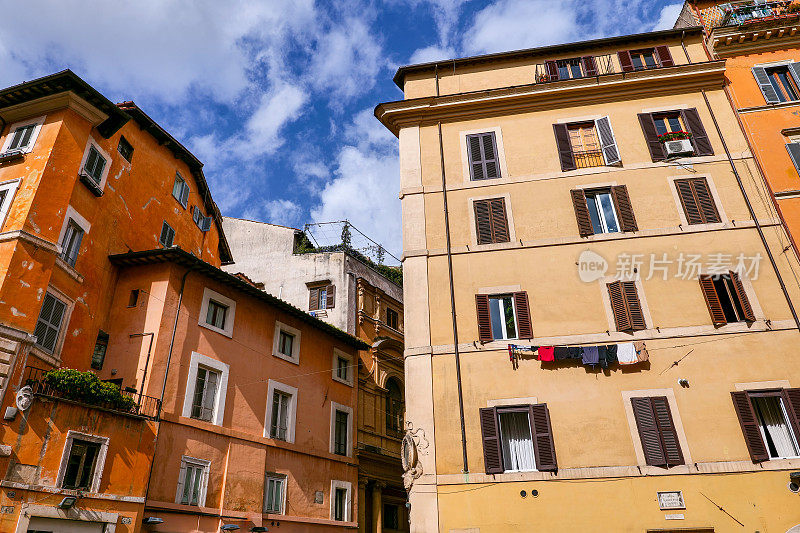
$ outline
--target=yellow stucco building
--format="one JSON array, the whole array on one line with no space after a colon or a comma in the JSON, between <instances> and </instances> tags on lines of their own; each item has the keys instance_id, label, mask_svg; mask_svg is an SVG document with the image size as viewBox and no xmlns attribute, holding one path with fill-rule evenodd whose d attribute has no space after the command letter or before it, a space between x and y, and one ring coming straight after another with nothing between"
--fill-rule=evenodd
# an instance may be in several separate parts
<instances>
[{"instance_id":1,"label":"yellow stucco building","mask_svg":"<svg viewBox=\"0 0 800 533\"><path fill-rule=\"evenodd\" d=\"M700 28L673 30L404 67L394 77L406 99L378 105L375 116L399 138L403 216L406 398L405 480L410 492L411 531L463 533L554 531L737 531L782 532L800 530L800 497L794 472L800 471L799 323L793 302L800 302L799 265L724 91L725 60L708 60Z\"/></svg>"}]
</instances>

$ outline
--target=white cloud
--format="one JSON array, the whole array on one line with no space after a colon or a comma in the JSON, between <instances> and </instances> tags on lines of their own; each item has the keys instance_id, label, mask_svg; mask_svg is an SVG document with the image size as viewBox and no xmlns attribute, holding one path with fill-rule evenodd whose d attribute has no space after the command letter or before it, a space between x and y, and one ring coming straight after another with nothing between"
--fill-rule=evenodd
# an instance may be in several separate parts
<instances>
[{"instance_id":1,"label":"white cloud","mask_svg":"<svg viewBox=\"0 0 800 533\"><path fill-rule=\"evenodd\" d=\"M287 124L296 120L301 114L302 109L308 100L308 96L302 88L287 84L274 87L261 97L260 103L246 123L244 138L231 141L235 147L234 151L241 156L247 158L274 153L285 141L279 137L280 130Z\"/></svg>"},{"instance_id":2,"label":"white cloud","mask_svg":"<svg viewBox=\"0 0 800 533\"><path fill-rule=\"evenodd\" d=\"M358 146L363 149L374 146L390 147L396 145L397 140L375 117L372 109L368 108L357 113L353 118L352 122L344 126L343 130L344 138L349 142Z\"/></svg>"},{"instance_id":3,"label":"white cloud","mask_svg":"<svg viewBox=\"0 0 800 533\"><path fill-rule=\"evenodd\" d=\"M414 51L409 61L410 64L426 63L431 62L454 58L456 55L455 49L451 47L443 47L436 45L432 45L427 47L421 48Z\"/></svg>"},{"instance_id":4,"label":"white cloud","mask_svg":"<svg viewBox=\"0 0 800 533\"><path fill-rule=\"evenodd\" d=\"M270 223L292 227L296 226L303 212L303 208L296 203L285 199L278 199L265 202L264 207L267 218L266 221Z\"/></svg>"},{"instance_id":5,"label":"white cloud","mask_svg":"<svg viewBox=\"0 0 800 533\"><path fill-rule=\"evenodd\" d=\"M655 24L653 27L653 31L668 29L673 28L681 12L683 5L682 3L677 3L664 6L661 11L659 20Z\"/></svg>"}]
</instances>

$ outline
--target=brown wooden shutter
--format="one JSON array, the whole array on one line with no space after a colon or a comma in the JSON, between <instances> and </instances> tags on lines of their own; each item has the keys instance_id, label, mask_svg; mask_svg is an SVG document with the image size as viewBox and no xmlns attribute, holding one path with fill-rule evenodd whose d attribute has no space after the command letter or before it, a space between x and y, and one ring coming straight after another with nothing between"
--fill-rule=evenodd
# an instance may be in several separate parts
<instances>
[{"instance_id":1,"label":"brown wooden shutter","mask_svg":"<svg viewBox=\"0 0 800 533\"><path fill-rule=\"evenodd\" d=\"M631 326L626 307L622 286L622 282L618 281L607 284L611 305L618 331L627 331L631 330Z\"/></svg>"},{"instance_id":2,"label":"brown wooden shutter","mask_svg":"<svg viewBox=\"0 0 800 533\"><path fill-rule=\"evenodd\" d=\"M726 318L711 277L710 275L700 275L698 279L708 307L712 320L713 326L720 326L728 324Z\"/></svg>"},{"instance_id":3,"label":"brown wooden shutter","mask_svg":"<svg viewBox=\"0 0 800 533\"><path fill-rule=\"evenodd\" d=\"M476 229L477 244L485 244L492 243L492 231L491 208L488 200L477 200L474 202L474 206Z\"/></svg>"},{"instance_id":4,"label":"brown wooden shutter","mask_svg":"<svg viewBox=\"0 0 800 533\"><path fill-rule=\"evenodd\" d=\"M787 413L794 431L795 436L800 435L800 388L791 388L787 389L783 389L781 393Z\"/></svg>"},{"instance_id":5,"label":"brown wooden shutter","mask_svg":"<svg viewBox=\"0 0 800 533\"><path fill-rule=\"evenodd\" d=\"M502 473L504 469L502 461L502 452L498 420L496 408L480 408L480 422L481 426L483 450L485 469L485 474L495 474Z\"/></svg>"},{"instance_id":6,"label":"brown wooden shutter","mask_svg":"<svg viewBox=\"0 0 800 533\"><path fill-rule=\"evenodd\" d=\"M575 189L570 191L574 208L580 236L583 237L593 235L594 231L589 213L584 191L581 189Z\"/></svg>"},{"instance_id":7,"label":"brown wooden shutter","mask_svg":"<svg viewBox=\"0 0 800 533\"><path fill-rule=\"evenodd\" d=\"M620 221L621 230L624 232L630 232L637 231L638 229L626 185L611 187L611 193Z\"/></svg>"},{"instance_id":8,"label":"brown wooden shutter","mask_svg":"<svg viewBox=\"0 0 800 533\"><path fill-rule=\"evenodd\" d=\"M479 340L482 342L489 342L493 340L490 312L489 307L489 300L488 295L480 295L476 295L477 320L478 326Z\"/></svg>"},{"instance_id":9,"label":"brown wooden shutter","mask_svg":"<svg viewBox=\"0 0 800 533\"><path fill-rule=\"evenodd\" d=\"M688 224L700 224L705 221L699 207L696 195L690 179L682 179L680 180L675 180L675 184Z\"/></svg>"},{"instance_id":10,"label":"brown wooden shutter","mask_svg":"<svg viewBox=\"0 0 800 533\"><path fill-rule=\"evenodd\" d=\"M682 465L685 461L682 453L667 398L663 396L650 398L660 434L664 452L665 459L668 466Z\"/></svg>"},{"instance_id":11,"label":"brown wooden shutter","mask_svg":"<svg viewBox=\"0 0 800 533\"><path fill-rule=\"evenodd\" d=\"M557 65L555 61L545 61L545 64L548 76L548 81L559 81L559 73Z\"/></svg>"},{"instance_id":12,"label":"brown wooden shutter","mask_svg":"<svg viewBox=\"0 0 800 533\"><path fill-rule=\"evenodd\" d=\"M625 302L632 330L642 330L646 329L646 325L635 282L631 281L622 282L622 288L625 298Z\"/></svg>"},{"instance_id":13,"label":"brown wooden shutter","mask_svg":"<svg viewBox=\"0 0 800 533\"><path fill-rule=\"evenodd\" d=\"M682 118L686 127L691 134L691 142L694 147L695 155L701 156L712 155L714 154L712 145L700 118L696 108L686 109L681 111Z\"/></svg>"},{"instance_id":14,"label":"brown wooden shutter","mask_svg":"<svg viewBox=\"0 0 800 533\"><path fill-rule=\"evenodd\" d=\"M662 445L660 433L658 425L650 397L633 397L631 401L634 415L641 442L646 464L656 466L667 466L667 460Z\"/></svg>"},{"instance_id":15,"label":"brown wooden shutter","mask_svg":"<svg viewBox=\"0 0 800 533\"><path fill-rule=\"evenodd\" d=\"M675 180L675 184L688 222L690 224L713 223L717 223L721 220L708 184L706 178L692 178L688 179Z\"/></svg>"},{"instance_id":16,"label":"brown wooden shutter","mask_svg":"<svg viewBox=\"0 0 800 533\"><path fill-rule=\"evenodd\" d=\"M741 305L744 315L745 321L752 322L756 321L753 310L745 291L739 275L735 272L731 271L729 274L737 296Z\"/></svg>"},{"instance_id":17,"label":"brown wooden shutter","mask_svg":"<svg viewBox=\"0 0 800 533\"><path fill-rule=\"evenodd\" d=\"M528 297L526 292L517 292L513 294L517 317L517 335L519 339L531 339L533 336L531 315L530 314Z\"/></svg>"},{"instance_id":18,"label":"brown wooden shutter","mask_svg":"<svg viewBox=\"0 0 800 533\"><path fill-rule=\"evenodd\" d=\"M633 64L631 57L630 51L618 51L618 56L621 68L623 72L631 72L635 70Z\"/></svg>"},{"instance_id":19,"label":"brown wooden shutter","mask_svg":"<svg viewBox=\"0 0 800 533\"><path fill-rule=\"evenodd\" d=\"M329 308L334 308L335 304L335 286L330 284L327 288L326 296L327 294L326 303L326 308L331 309Z\"/></svg>"},{"instance_id":20,"label":"brown wooden shutter","mask_svg":"<svg viewBox=\"0 0 800 533\"><path fill-rule=\"evenodd\" d=\"M480 135L469 135L467 138L471 180L480 180L486 178L484 169Z\"/></svg>"},{"instance_id":21,"label":"brown wooden shutter","mask_svg":"<svg viewBox=\"0 0 800 533\"><path fill-rule=\"evenodd\" d=\"M762 438L760 429L748 393L744 391L731 392L733 402L751 458L753 462L761 462L769 459L769 454Z\"/></svg>"},{"instance_id":22,"label":"brown wooden shutter","mask_svg":"<svg viewBox=\"0 0 800 533\"><path fill-rule=\"evenodd\" d=\"M658 139L658 135L652 115L648 113L640 113L638 116L653 163L667 159L663 145Z\"/></svg>"},{"instance_id":23,"label":"brown wooden shutter","mask_svg":"<svg viewBox=\"0 0 800 533\"><path fill-rule=\"evenodd\" d=\"M672 57L668 46L663 45L655 47L655 51L660 63L662 67L669 67L674 66L674 62Z\"/></svg>"},{"instance_id":24,"label":"brown wooden shutter","mask_svg":"<svg viewBox=\"0 0 800 533\"><path fill-rule=\"evenodd\" d=\"M566 124L555 124L553 125L562 171L567 171L574 170L577 168L573 154L568 129Z\"/></svg>"},{"instance_id":25,"label":"brown wooden shutter","mask_svg":"<svg viewBox=\"0 0 800 533\"><path fill-rule=\"evenodd\" d=\"M594 77L598 75L597 63L594 56L583 56L582 59L583 68L585 77Z\"/></svg>"},{"instance_id":26,"label":"brown wooden shutter","mask_svg":"<svg viewBox=\"0 0 800 533\"><path fill-rule=\"evenodd\" d=\"M505 202L505 198L497 198L489 201L491 214L492 242L496 243L509 242L509 237L508 223Z\"/></svg>"},{"instance_id":27,"label":"brown wooden shutter","mask_svg":"<svg viewBox=\"0 0 800 533\"><path fill-rule=\"evenodd\" d=\"M476 229L476 235L478 244L500 243L509 241L508 223L505 206L505 201L502 197L497 199L479 200L474 201L474 206Z\"/></svg>"},{"instance_id":28,"label":"brown wooden shutter","mask_svg":"<svg viewBox=\"0 0 800 533\"><path fill-rule=\"evenodd\" d=\"M318 310L318 288L313 288L309 290L309 310Z\"/></svg>"},{"instance_id":29,"label":"brown wooden shutter","mask_svg":"<svg viewBox=\"0 0 800 533\"><path fill-rule=\"evenodd\" d=\"M536 467L537 471L557 471L557 461L552 432L552 428L549 415L549 411L546 404L530 405L530 412L532 436L534 447Z\"/></svg>"}]
</instances>

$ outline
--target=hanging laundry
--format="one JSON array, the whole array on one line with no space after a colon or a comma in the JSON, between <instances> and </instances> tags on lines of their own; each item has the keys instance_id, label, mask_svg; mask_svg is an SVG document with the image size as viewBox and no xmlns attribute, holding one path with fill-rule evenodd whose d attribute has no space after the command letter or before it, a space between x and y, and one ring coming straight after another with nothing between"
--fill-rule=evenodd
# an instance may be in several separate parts
<instances>
[{"instance_id":1,"label":"hanging laundry","mask_svg":"<svg viewBox=\"0 0 800 533\"><path fill-rule=\"evenodd\" d=\"M618 363L617 352L617 344L611 345L606 345L606 359L609 365Z\"/></svg>"},{"instance_id":2,"label":"hanging laundry","mask_svg":"<svg viewBox=\"0 0 800 533\"><path fill-rule=\"evenodd\" d=\"M570 349L565 346L558 346L554 348L554 356L556 360L564 360L570 357Z\"/></svg>"},{"instance_id":3,"label":"hanging laundry","mask_svg":"<svg viewBox=\"0 0 800 533\"><path fill-rule=\"evenodd\" d=\"M608 368L607 354L607 350L605 345L597 346L598 352L598 358L601 368L606 369Z\"/></svg>"},{"instance_id":4,"label":"hanging laundry","mask_svg":"<svg viewBox=\"0 0 800 533\"><path fill-rule=\"evenodd\" d=\"M594 365L599 363L599 354L597 346L587 346L583 348L582 363L585 365Z\"/></svg>"},{"instance_id":5,"label":"hanging laundry","mask_svg":"<svg viewBox=\"0 0 800 533\"><path fill-rule=\"evenodd\" d=\"M581 359L582 355L582 351L580 347L570 347L569 350L569 359Z\"/></svg>"},{"instance_id":6,"label":"hanging laundry","mask_svg":"<svg viewBox=\"0 0 800 533\"><path fill-rule=\"evenodd\" d=\"M617 345L617 356L619 364L623 365L634 364L638 362L636 355L636 351L633 342L627 342L625 343L621 343Z\"/></svg>"},{"instance_id":7,"label":"hanging laundry","mask_svg":"<svg viewBox=\"0 0 800 533\"><path fill-rule=\"evenodd\" d=\"M642 362L649 361L649 353L643 341L638 341L633 343L636 351L637 362Z\"/></svg>"},{"instance_id":8,"label":"hanging laundry","mask_svg":"<svg viewBox=\"0 0 800 533\"><path fill-rule=\"evenodd\" d=\"M539 361L549 362L550 361L554 361L554 346L540 346L538 350L538 357Z\"/></svg>"}]
</instances>

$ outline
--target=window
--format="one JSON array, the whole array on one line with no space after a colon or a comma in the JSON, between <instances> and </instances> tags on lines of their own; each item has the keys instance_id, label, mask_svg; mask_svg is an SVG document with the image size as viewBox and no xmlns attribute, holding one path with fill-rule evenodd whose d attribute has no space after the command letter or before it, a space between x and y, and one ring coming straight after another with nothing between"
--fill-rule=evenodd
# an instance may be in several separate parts
<instances>
[{"instance_id":1,"label":"window","mask_svg":"<svg viewBox=\"0 0 800 533\"><path fill-rule=\"evenodd\" d=\"M333 480L331 482L331 519L338 521L349 521L351 512L351 484L348 482Z\"/></svg>"},{"instance_id":2,"label":"window","mask_svg":"<svg viewBox=\"0 0 800 533\"><path fill-rule=\"evenodd\" d=\"M123 158L129 162L133 161L132 160L133 148L131 144L127 140L124 136L121 136L118 145L117 149L120 154Z\"/></svg>"},{"instance_id":3,"label":"window","mask_svg":"<svg viewBox=\"0 0 800 533\"><path fill-rule=\"evenodd\" d=\"M606 284L610 299L612 311L616 325L618 331L627 331L627 332L646 329L646 325L638 294L635 281L616 281Z\"/></svg>"},{"instance_id":4,"label":"window","mask_svg":"<svg viewBox=\"0 0 800 533\"><path fill-rule=\"evenodd\" d=\"M756 66L752 68L753 75L767 103L776 103L799 100L800 95L800 90L798 87L798 82L800 71L798 71L798 63L789 63L787 64L768 66Z\"/></svg>"},{"instance_id":5,"label":"window","mask_svg":"<svg viewBox=\"0 0 800 533\"><path fill-rule=\"evenodd\" d=\"M286 479L284 475L267 473L265 483L265 490L264 513L283 514L284 499Z\"/></svg>"},{"instance_id":6,"label":"window","mask_svg":"<svg viewBox=\"0 0 800 533\"><path fill-rule=\"evenodd\" d=\"M654 49L645 49L630 52L632 62L635 70L649 69L658 67L658 64L656 60Z\"/></svg>"},{"instance_id":7,"label":"window","mask_svg":"<svg viewBox=\"0 0 800 533\"><path fill-rule=\"evenodd\" d=\"M619 226L612 196L610 190L597 190L593 191L586 191L585 196L594 234L619 232Z\"/></svg>"},{"instance_id":8,"label":"window","mask_svg":"<svg viewBox=\"0 0 800 533\"><path fill-rule=\"evenodd\" d=\"M399 317L398 312L391 308L387 308L386 313L386 320L387 326L395 330L399 331Z\"/></svg>"},{"instance_id":9,"label":"window","mask_svg":"<svg viewBox=\"0 0 800 533\"><path fill-rule=\"evenodd\" d=\"M140 291L139 289L133 289L130 293L128 307L137 307Z\"/></svg>"},{"instance_id":10,"label":"window","mask_svg":"<svg viewBox=\"0 0 800 533\"><path fill-rule=\"evenodd\" d=\"M192 405L191 417L201 420L210 421L213 419L217 396L218 383L220 375L216 371L203 367L198 367L196 377L194 392L194 397Z\"/></svg>"},{"instance_id":11,"label":"window","mask_svg":"<svg viewBox=\"0 0 800 533\"><path fill-rule=\"evenodd\" d=\"M218 425L222 425L224 419L228 377L229 373L229 365L196 352L192 352L188 372L182 412L182 416L205 421Z\"/></svg>"},{"instance_id":12,"label":"window","mask_svg":"<svg viewBox=\"0 0 800 533\"><path fill-rule=\"evenodd\" d=\"M800 457L800 447L798 440L800 429L798 418L800 411L800 389L780 389L776 390L748 391L732 392L733 401L751 458L755 463L771 459Z\"/></svg>"},{"instance_id":13,"label":"window","mask_svg":"<svg viewBox=\"0 0 800 533\"><path fill-rule=\"evenodd\" d=\"M684 459L671 413L667 397L663 396L656 397L635 397L631 398L632 407L642 445L645 461L647 465L667 467L684 464Z\"/></svg>"},{"instance_id":14,"label":"window","mask_svg":"<svg viewBox=\"0 0 800 533\"><path fill-rule=\"evenodd\" d=\"M207 306L206 323L220 329L225 329L226 316L228 311L228 307L214 300L209 300Z\"/></svg>"},{"instance_id":15,"label":"window","mask_svg":"<svg viewBox=\"0 0 800 533\"><path fill-rule=\"evenodd\" d=\"M267 390L267 404L264 433L265 437L294 443L295 431L297 389L273 380L269 380Z\"/></svg>"},{"instance_id":16,"label":"window","mask_svg":"<svg viewBox=\"0 0 800 533\"><path fill-rule=\"evenodd\" d=\"M578 58L571 58L573 59L556 60L556 66L558 70L558 76L559 80L578 78L584 77L581 68L581 60Z\"/></svg>"},{"instance_id":17,"label":"window","mask_svg":"<svg viewBox=\"0 0 800 533\"><path fill-rule=\"evenodd\" d=\"M562 172L583 168L611 165L620 163L621 159L609 118L603 117L597 120L565 124L553 124Z\"/></svg>"},{"instance_id":18,"label":"window","mask_svg":"<svg viewBox=\"0 0 800 533\"><path fill-rule=\"evenodd\" d=\"M12 124L9 128L9 133L6 138L0 153L16 152L27 153L32 151L45 119L45 117L38 117L38 118Z\"/></svg>"},{"instance_id":19,"label":"window","mask_svg":"<svg viewBox=\"0 0 800 533\"><path fill-rule=\"evenodd\" d=\"M161 233L159 239L159 243L165 247L168 248L172 247L173 245L175 234L175 230L165 221L163 221L162 226Z\"/></svg>"},{"instance_id":20,"label":"window","mask_svg":"<svg viewBox=\"0 0 800 533\"><path fill-rule=\"evenodd\" d=\"M474 209L477 244L505 243L510 241L505 201L505 198L493 198L495 199L475 200L473 204Z\"/></svg>"},{"instance_id":21,"label":"window","mask_svg":"<svg viewBox=\"0 0 800 533\"><path fill-rule=\"evenodd\" d=\"M184 178L178 173L176 173L172 194L175 199L186 209L188 202L189 191L190 192L189 186Z\"/></svg>"},{"instance_id":22,"label":"window","mask_svg":"<svg viewBox=\"0 0 800 533\"><path fill-rule=\"evenodd\" d=\"M335 402L331 402L331 427L330 452L335 454L350 457L352 454L352 408L339 404Z\"/></svg>"},{"instance_id":23,"label":"window","mask_svg":"<svg viewBox=\"0 0 800 533\"><path fill-rule=\"evenodd\" d=\"M543 471L556 471L557 465L548 408L546 404L535 404L484 408L480 409L480 418L483 443L485 470L487 474L538 470Z\"/></svg>"},{"instance_id":24,"label":"window","mask_svg":"<svg viewBox=\"0 0 800 533\"><path fill-rule=\"evenodd\" d=\"M479 336L481 342L488 342L494 340L517 339L528 339L533 337L527 295L524 291L511 294L491 295L476 295Z\"/></svg>"},{"instance_id":25,"label":"window","mask_svg":"<svg viewBox=\"0 0 800 533\"><path fill-rule=\"evenodd\" d=\"M98 492L104 466L108 445L108 438L85 434L69 430L67 435L56 485L64 489L81 490L89 492Z\"/></svg>"},{"instance_id":26,"label":"window","mask_svg":"<svg viewBox=\"0 0 800 533\"><path fill-rule=\"evenodd\" d=\"M654 114L653 118L657 132L660 136L667 133L672 133L686 131L684 127L679 112L673 112L671 113L666 113Z\"/></svg>"},{"instance_id":27,"label":"window","mask_svg":"<svg viewBox=\"0 0 800 533\"><path fill-rule=\"evenodd\" d=\"M691 225L696 224L719 223L721 220L718 212L706 178L691 178L689 179L676 179L674 183L680 199L687 223Z\"/></svg>"},{"instance_id":28,"label":"window","mask_svg":"<svg viewBox=\"0 0 800 533\"><path fill-rule=\"evenodd\" d=\"M210 465L210 461L184 456L182 459L176 498L176 502L185 505L205 507L205 503Z\"/></svg>"},{"instance_id":29,"label":"window","mask_svg":"<svg viewBox=\"0 0 800 533\"><path fill-rule=\"evenodd\" d=\"M331 285L309 287L309 311L310 311L334 308L335 304L335 286Z\"/></svg>"},{"instance_id":30,"label":"window","mask_svg":"<svg viewBox=\"0 0 800 533\"><path fill-rule=\"evenodd\" d=\"M395 530L399 530L399 509L398 505L386 503L383 507L383 527L386 529Z\"/></svg>"},{"instance_id":31,"label":"window","mask_svg":"<svg viewBox=\"0 0 800 533\"><path fill-rule=\"evenodd\" d=\"M661 45L654 48L648 48L636 50L618 52L618 56L621 68L623 72L631 72L639 70L644 70L662 67L669 67L675 65L668 46Z\"/></svg>"},{"instance_id":32,"label":"window","mask_svg":"<svg viewBox=\"0 0 800 533\"><path fill-rule=\"evenodd\" d=\"M67 309L67 304L49 292L48 291L45 295L42 307L37 322L34 334L36 337L36 345L48 353L53 353L56 347L65 313Z\"/></svg>"},{"instance_id":33,"label":"window","mask_svg":"<svg viewBox=\"0 0 800 533\"><path fill-rule=\"evenodd\" d=\"M332 361L333 375L333 380L349 385L353 385L352 377L354 373L351 369L356 367L351 360L353 360L352 356L339 350L334 348Z\"/></svg>"},{"instance_id":34,"label":"window","mask_svg":"<svg viewBox=\"0 0 800 533\"><path fill-rule=\"evenodd\" d=\"M386 428L389 435L397 436L402 436L403 432L404 403L402 390L395 379L389 379L387 382L386 407Z\"/></svg>"},{"instance_id":35,"label":"window","mask_svg":"<svg viewBox=\"0 0 800 533\"><path fill-rule=\"evenodd\" d=\"M198 325L229 337L232 337L235 317L236 301L207 287L204 289L198 324Z\"/></svg>"},{"instance_id":36,"label":"window","mask_svg":"<svg viewBox=\"0 0 800 533\"><path fill-rule=\"evenodd\" d=\"M280 358L299 365L299 354L301 339L301 332L300 330L278 321L276 321L273 345L273 355Z\"/></svg>"},{"instance_id":37,"label":"window","mask_svg":"<svg viewBox=\"0 0 800 533\"><path fill-rule=\"evenodd\" d=\"M739 275L732 271L726 274L712 276L708 275L699 276L700 284L714 325L719 326L734 322L754 322L755 318L752 308Z\"/></svg>"},{"instance_id":38,"label":"window","mask_svg":"<svg viewBox=\"0 0 800 533\"><path fill-rule=\"evenodd\" d=\"M472 134L466 136L467 150L470 172L470 180L494 179L502 177L501 174L497 148L497 144L494 131L486 133Z\"/></svg>"},{"instance_id":39,"label":"window","mask_svg":"<svg viewBox=\"0 0 800 533\"><path fill-rule=\"evenodd\" d=\"M107 161L100 152L94 145L89 145L88 154L83 169L85 174L98 186L100 186L102 182L103 174Z\"/></svg>"},{"instance_id":40,"label":"window","mask_svg":"<svg viewBox=\"0 0 800 533\"><path fill-rule=\"evenodd\" d=\"M98 333L95 346L93 351L91 363L91 367L98 370L102 369L107 350L109 339L109 334L101 330Z\"/></svg>"},{"instance_id":41,"label":"window","mask_svg":"<svg viewBox=\"0 0 800 533\"><path fill-rule=\"evenodd\" d=\"M0 228L1 230L4 223L9 212L17 189L21 181L19 178L5 183L0 184Z\"/></svg>"},{"instance_id":42,"label":"window","mask_svg":"<svg viewBox=\"0 0 800 533\"><path fill-rule=\"evenodd\" d=\"M638 229L626 185L607 188L587 190L575 189L571 191L572 199L580 236L584 237L603 233L628 232L637 231Z\"/></svg>"},{"instance_id":43,"label":"window","mask_svg":"<svg viewBox=\"0 0 800 533\"><path fill-rule=\"evenodd\" d=\"M33 134L36 128L35 124L30 124L28 125L22 126L15 129L12 135L11 141L8 147L8 151L17 150L24 150L29 144Z\"/></svg>"},{"instance_id":44,"label":"window","mask_svg":"<svg viewBox=\"0 0 800 533\"><path fill-rule=\"evenodd\" d=\"M653 162L664 161L667 157L665 148L658 136L665 133L683 131L691 134L690 140L695 156L706 156L714 154L713 148L701 120L697 109L691 108L678 111L667 111L655 113L642 113L638 116L651 157Z\"/></svg>"},{"instance_id":45,"label":"window","mask_svg":"<svg viewBox=\"0 0 800 533\"><path fill-rule=\"evenodd\" d=\"M62 248L61 257L65 262L71 266L75 266L80 249L81 242L84 234L83 229L73 220L69 219L67 223L66 230L61 244Z\"/></svg>"}]
</instances>

